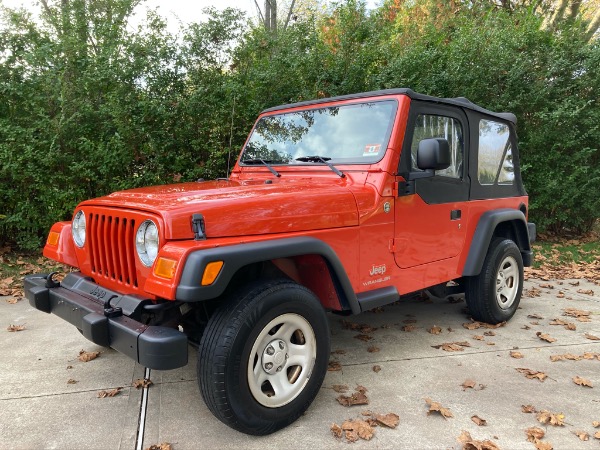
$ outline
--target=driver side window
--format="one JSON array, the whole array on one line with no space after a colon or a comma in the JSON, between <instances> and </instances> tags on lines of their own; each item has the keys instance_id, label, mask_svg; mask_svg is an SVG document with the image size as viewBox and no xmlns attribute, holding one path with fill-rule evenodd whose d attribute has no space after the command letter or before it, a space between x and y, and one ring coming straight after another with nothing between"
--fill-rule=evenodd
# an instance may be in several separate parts
<instances>
[{"instance_id":1,"label":"driver side window","mask_svg":"<svg viewBox=\"0 0 600 450\"><path fill-rule=\"evenodd\" d=\"M463 132L461 124L457 119L445 116L424 114L420 114L416 119L411 147L411 171L421 171L417 166L417 151L420 140L431 138L442 138L447 140L449 144L451 156L451 164L447 169L436 171L436 176L442 176L460 179L462 178L463 146Z\"/></svg>"}]
</instances>

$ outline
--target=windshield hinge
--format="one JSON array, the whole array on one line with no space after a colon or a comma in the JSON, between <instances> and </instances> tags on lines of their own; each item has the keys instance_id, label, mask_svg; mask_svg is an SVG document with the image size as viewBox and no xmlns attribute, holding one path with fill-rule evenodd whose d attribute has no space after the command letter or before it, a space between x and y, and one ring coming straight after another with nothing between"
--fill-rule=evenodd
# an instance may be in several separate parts
<instances>
[{"instance_id":1,"label":"windshield hinge","mask_svg":"<svg viewBox=\"0 0 600 450\"><path fill-rule=\"evenodd\" d=\"M194 233L194 240L206 240L205 229L205 222L202 214L197 213L192 215L192 229Z\"/></svg>"}]
</instances>

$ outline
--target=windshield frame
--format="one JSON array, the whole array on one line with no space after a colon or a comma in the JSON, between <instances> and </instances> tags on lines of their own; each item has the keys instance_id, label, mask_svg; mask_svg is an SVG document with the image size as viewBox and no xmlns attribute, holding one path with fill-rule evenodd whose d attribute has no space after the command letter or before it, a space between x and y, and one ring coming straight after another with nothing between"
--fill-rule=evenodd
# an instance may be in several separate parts
<instances>
[{"instance_id":1,"label":"windshield frame","mask_svg":"<svg viewBox=\"0 0 600 450\"><path fill-rule=\"evenodd\" d=\"M333 108L341 108L354 106L387 102L391 102L393 106L381 146L383 150L379 152L377 160L360 161L357 157L354 161L339 161L333 157L329 162L334 165L371 165L379 163L385 156L390 142L400 107L400 103L397 97L393 96L382 97L339 102L335 102L324 104L316 104L311 107L299 107L288 110L279 110L272 112L261 114L254 124L242 149L237 162L239 166L244 168L257 167L257 164L244 164L243 159L244 155L254 133L260 121L268 117L283 116L300 112L322 110ZM297 161L293 158L290 162L269 160L269 164L273 166L305 166L324 165L324 163L307 162ZM321 155L320 156L326 157L329 155Z\"/></svg>"}]
</instances>

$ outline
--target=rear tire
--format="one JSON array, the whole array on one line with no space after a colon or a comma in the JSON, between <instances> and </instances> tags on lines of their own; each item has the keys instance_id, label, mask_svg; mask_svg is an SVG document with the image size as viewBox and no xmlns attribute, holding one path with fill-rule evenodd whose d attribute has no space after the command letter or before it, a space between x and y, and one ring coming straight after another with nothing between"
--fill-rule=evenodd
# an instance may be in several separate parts
<instances>
[{"instance_id":1,"label":"rear tire","mask_svg":"<svg viewBox=\"0 0 600 450\"><path fill-rule=\"evenodd\" d=\"M497 324L510 319L514 314L519 306L523 285L523 263L520 251L516 244L511 239L493 238L483 263L480 275L467 278L466 291L466 301L473 319L490 324Z\"/></svg>"},{"instance_id":2,"label":"rear tire","mask_svg":"<svg viewBox=\"0 0 600 450\"><path fill-rule=\"evenodd\" d=\"M330 347L328 320L322 305L313 293L302 286L287 280L256 282L241 290L215 312L209 321L200 342L198 364L198 382L203 399L210 410L218 419L236 430L253 435L267 435L290 424L303 414L317 395L326 373Z\"/></svg>"}]
</instances>

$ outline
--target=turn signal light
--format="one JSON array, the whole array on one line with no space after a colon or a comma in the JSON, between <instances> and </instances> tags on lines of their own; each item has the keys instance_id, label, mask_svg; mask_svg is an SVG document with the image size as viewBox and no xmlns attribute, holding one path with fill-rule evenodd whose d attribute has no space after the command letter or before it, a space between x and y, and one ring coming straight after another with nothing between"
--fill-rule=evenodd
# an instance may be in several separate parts
<instances>
[{"instance_id":1,"label":"turn signal light","mask_svg":"<svg viewBox=\"0 0 600 450\"><path fill-rule=\"evenodd\" d=\"M159 257L156 262L154 268L154 274L160 277L168 279L172 279L174 277L177 264L178 261L162 257Z\"/></svg>"},{"instance_id":2,"label":"turn signal light","mask_svg":"<svg viewBox=\"0 0 600 450\"><path fill-rule=\"evenodd\" d=\"M58 243L60 235L59 233L52 231L48 234L47 243L49 245L56 246Z\"/></svg>"},{"instance_id":3,"label":"turn signal light","mask_svg":"<svg viewBox=\"0 0 600 450\"><path fill-rule=\"evenodd\" d=\"M221 270L224 263L223 261L215 261L209 263L206 267L202 278L201 285L206 286L211 285L215 280L219 274Z\"/></svg>"}]
</instances>

